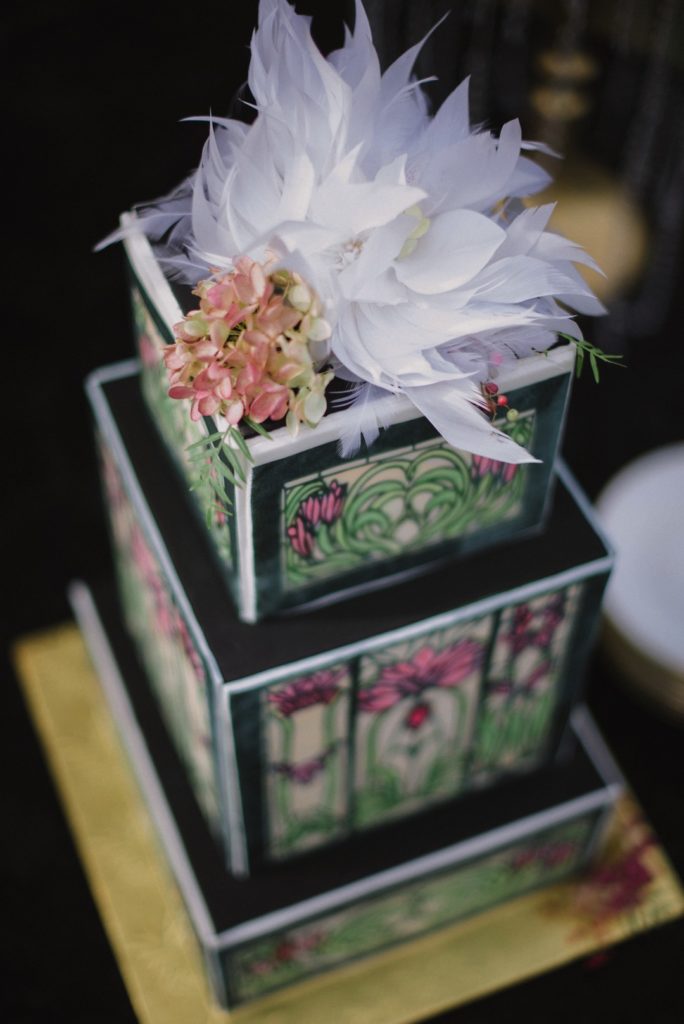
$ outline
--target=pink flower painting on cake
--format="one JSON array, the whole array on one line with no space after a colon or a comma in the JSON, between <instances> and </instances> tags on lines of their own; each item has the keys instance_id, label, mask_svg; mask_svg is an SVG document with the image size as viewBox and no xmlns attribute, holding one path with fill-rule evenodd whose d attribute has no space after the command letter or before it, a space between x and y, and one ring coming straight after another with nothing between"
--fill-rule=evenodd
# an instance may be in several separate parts
<instances>
[{"instance_id":1,"label":"pink flower painting on cake","mask_svg":"<svg viewBox=\"0 0 684 1024\"><path fill-rule=\"evenodd\" d=\"M516 655L531 647L544 651L550 647L558 629L564 620L565 612L565 597L561 591L550 596L541 609L535 611L527 604L517 605L509 631L505 639L510 646L512 655Z\"/></svg>"},{"instance_id":2,"label":"pink flower painting on cake","mask_svg":"<svg viewBox=\"0 0 684 1024\"><path fill-rule=\"evenodd\" d=\"M341 683L345 675L345 668L337 669L323 669L310 676L299 679L267 693L266 699L282 717L288 718L300 710L316 705L327 705L334 701L340 691Z\"/></svg>"},{"instance_id":3,"label":"pink flower painting on cake","mask_svg":"<svg viewBox=\"0 0 684 1024\"><path fill-rule=\"evenodd\" d=\"M483 656L482 644L465 638L456 644L438 652L427 646L420 648L410 660L383 667L377 682L359 693L359 708L365 712L378 713L386 711L408 697L417 698L431 688L453 688L458 686L480 666ZM428 717L429 712L424 708L406 723L408 728L418 728Z\"/></svg>"},{"instance_id":4,"label":"pink flower painting on cake","mask_svg":"<svg viewBox=\"0 0 684 1024\"><path fill-rule=\"evenodd\" d=\"M345 484L340 485L337 480L332 480L330 484L304 499L299 506L294 520L287 528L287 534L292 548L301 558L309 558L316 552L316 533L322 525L330 527L340 518L343 512L347 488Z\"/></svg>"},{"instance_id":5,"label":"pink flower painting on cake","mask_svg":"<svg viewBox=\"0 0 684 1024\"><path fill-rule=\"evenodd\" d=\"M580 850L577 843L570 840L562 840L543 844L539 846L533 846L515 852L510 862L511 870L519 871L532 867L538 867L551 869L556 868L576 858Z\"/></svg>"},{"instance_id":6,"label":"pink flower painting on cake","mask_svg":"<svg viewBox=\"0 0 684 1024\"><path fill-rule=\"evenodd\" d=\"M426 702L418 701L408 713L404 721L405 728L414 731L419 730L426 721L432 717L432 707Z\"/></svg>"},{"instance_id":7,"label":"pink flower painting on cake","mask_svg":"<svg viewBox=\"0 0 684 1024\"><path fill-rule=\"evenodd\" d=\"M471 473L474 480L480 480L485 477L490 477L498 480L504 484L510 483L515 476L519 468L518 464L510 463L506 463L483 456L473 455L471 466Z\"/></svg>"},{"instance_id":8,"label":"pink flower painting on cake","mask_svg":"<svg viewBox=\"0 0 684 1024\"><path fill-rule=\"evenodd\" d=\"M280 775L297 784L307 786L325 771L326 764L337 748L335 743L329 748L316 757L296 763L277 762L270 765L270 770L276 774Z\"/></svg>"},{"instance_id":9,"label":"pink flower painting on cake","mask_svg":"<svg viewBox=\"0 0 684 1024\"><path fill-rule=\"evenodd\" d=\"M314 551L315 545L315 534L314 529L311 523L305 516L299 514L295 517L295 521L287 528L287 534L292 548L296 554L305 559L311 557Z\"/></svg>"},{"instance_id":10,"label":"pink flower painting on cake","mask_svg":"<svg viewBox=\"0 0 684 1024\"><path fill-rule=\"evenodd\" d=\"M319 947L328 937L324 930L317 929L308 931L293 932L276 940L269 957L251 961L246 968L251 974L258 975L268 974L282 966L290 964L294 961L306 959L307 955Z\"/></svg>"}]
</instances>

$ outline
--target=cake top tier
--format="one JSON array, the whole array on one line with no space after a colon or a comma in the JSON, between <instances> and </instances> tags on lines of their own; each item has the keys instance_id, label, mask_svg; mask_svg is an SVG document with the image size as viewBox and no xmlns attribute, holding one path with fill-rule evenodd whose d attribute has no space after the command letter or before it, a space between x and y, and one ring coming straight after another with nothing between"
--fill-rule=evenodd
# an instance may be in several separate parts
<instances>
[{"instance_id":1,"label":"cake top tier","mask_svg":"<svg viewBox=\"0 0 684 1024\"><path fill-rule=\"evenodd\" d=\"M467 80L430 116L424 86L412 76L420 42L381 73L364 7L357 2L355 24L341 48L325 58L311 39L309 19L297 15L286 0L260 0L258 26L252 41L248 83L253 100L243 110L256 114L250 124L231 118L209 118L209 135L198 169L165 199L138 209L138 225L156 242L161 263L170 274L194 286L199 305L178 324L175 344L166 355L172 397L188 402L191 417L217 416L239 441L239 427L258 429L269 420L284 421L293 433L316 428L326 409L326 389L335 376L353 385L346 399L358 413L339 439L344 457L374 440L383 424L378 395L399 394L411 401L453 447L506 462L534 461L525 448L493 424L492 405L496 376L512 362L555 345L559 332L585 344L568 308L593 315L603 309L573 264L594 262L580 248L547 229L552 206L528 207L522 200L546 186L549 176L525 154L546 147L522 139L519 121L507 122L498 135L469 123Z\"/></svg>"}]
</instances>

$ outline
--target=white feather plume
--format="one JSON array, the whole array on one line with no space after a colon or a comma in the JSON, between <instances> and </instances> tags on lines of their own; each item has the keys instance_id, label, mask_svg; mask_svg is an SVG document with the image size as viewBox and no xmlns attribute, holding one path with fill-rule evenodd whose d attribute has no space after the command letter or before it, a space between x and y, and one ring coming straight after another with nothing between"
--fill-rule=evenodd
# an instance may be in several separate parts
<instances>
[{"instance_id":1,"label":"white feather plume","mask_svg":"<svg viewBox=\"0 0 684 1024\"><path fill-rule=\"evenodd\" d=\"M340 430L338 449L341 456L346 459L359 449L362 439L368 448L374 443L385 424L382 415L382 404L386 397L386 393L370 384L359 381L343 396L334 403L335 410L344 408L354 414L344 418L344 423Z\"/></svg>"},{"instance_id":2,"label":"white feather plume","mask_svg":"<svg viewBox=\"0 0 684 1024\"><path fill-rule=\"evenodd\" d=\"M545 147L523 140L518 120L506 123L498 135L470 126L467 80L459 86L430 118L423 88L412 76L421 41L381 72L363 5L357 0L354 30L346 32L344 45L325 60L311 39L309 19L298 15L286 0L260 0L258 27L252 39L249 83L257 115L249 126L230 118L210 118L208 140L196 173L167 199L140 211L143 229L162 242L162 258L173 273L194 282L213 268L230 268L241 254L260 260L275 252L281 265L302 274L319 295L333 329L331 344L334 361L349 378L366 382L353 397L354 424L341 437L342 450L349 455L363 436L368 444L380 427L375 411L380 393L406 394L452 445L511 462L530 456L493 427L477 408L478 382L487 377L492 365L550 347L558 330L581 337L568 308L595 315L604 310L573 265L594 263L578 246L545 229L552 208L525 209L516 198L544 189L549 176L524 153Z\"/></svg>"}]
</instances>

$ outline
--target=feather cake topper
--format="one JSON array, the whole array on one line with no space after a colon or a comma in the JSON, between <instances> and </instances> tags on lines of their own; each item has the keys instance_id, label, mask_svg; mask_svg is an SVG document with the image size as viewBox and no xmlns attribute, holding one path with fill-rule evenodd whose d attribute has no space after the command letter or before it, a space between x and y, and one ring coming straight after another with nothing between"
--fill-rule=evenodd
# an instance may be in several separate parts
<instances>
[{"instance_id":1,"label":"feather cake topper","mask_svg":"<svg viewBox=\"0 0 684 1024\"><path fill-rule=\"evenodd\" d=\"M430 116L422 85L411 76L421 42L381 73L364 7L357 0L354 32L347 31L343 47L324 58L312 41L309 19L298 15L285 0L260 0L258 27L253 35L248 81L257 115L251 124L211 117L209 135L198 170L170 196L139 211L138 226L160 243L160 260L177 278L199 286L201 305L177 331L176 351L167 359L177 397L193 397L195 415L219 412L231 422L263 423L266 412L296 430L301 422L313 427L326 409L322 393L333 374L354 384L350 399L358 414L341 440L343 454L352 454L363 436L371 444L379 428L376 397L389 393L405 394L452 446L512 464L534 460L530 454L494 426L484 412L481 386L512 360L549 349L559 332L582 339L568 309L595 315L604 310L573 264L596 265L581 248L546 229L553 206L526 208L520 199L545 188L549 176L524 153L542 146L523 141L518 120L505 124L498 135L470 126L467 80ZM283 343L297 353L294 362L282 358ZM240 293L239 282L252 272L252 285Z\"/></svg>"}]
</instances>

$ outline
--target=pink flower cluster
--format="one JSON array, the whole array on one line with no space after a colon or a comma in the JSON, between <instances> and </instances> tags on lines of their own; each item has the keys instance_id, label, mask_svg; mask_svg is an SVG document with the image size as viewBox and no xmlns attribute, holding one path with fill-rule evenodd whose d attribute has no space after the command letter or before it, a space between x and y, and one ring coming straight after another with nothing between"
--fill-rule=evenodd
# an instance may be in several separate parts
<instances>
[{"instance_id":1,"label":"pink flower cluster","mask_svg":"<svg viewBox=\"0 0 684 1024\"><path fill-rule=\"evenodd\" d=\"M286 530L293 550L304 559L310 557L314 549L316 532L321 524L331 525L342 515L347 488L345 483L341 485L334 479L328 487L309 496L301 502L294 520Z\"/></svg>"},{"instance_id":2,"label":"pink flower cluster","mask_svg":"<svg viewBox=\"0 0 684 1024\"><path fill-rule=\"evenodd\" d=\"M317 371L311 347L320 346L330 336L330 327L320 314L318 300L297 275L282 271L268 275L264 266L242 256L232 272L201 281L193 292L200 299L199 308L189 313L175 328L176 340L163 354L170 381L169 396L176 399L191 399L191 419L220 413L233 426L246 417L255 423L286 418L288 427L295 432L301 422L315 427L326 410L324 393L333 373Z\"/></svg>"}]
</instances>

